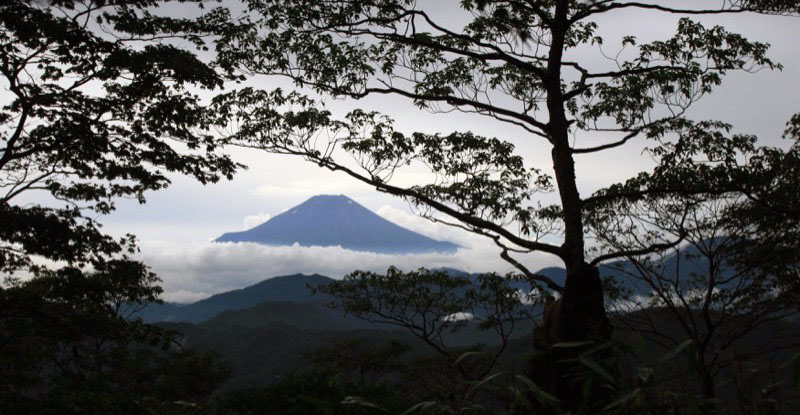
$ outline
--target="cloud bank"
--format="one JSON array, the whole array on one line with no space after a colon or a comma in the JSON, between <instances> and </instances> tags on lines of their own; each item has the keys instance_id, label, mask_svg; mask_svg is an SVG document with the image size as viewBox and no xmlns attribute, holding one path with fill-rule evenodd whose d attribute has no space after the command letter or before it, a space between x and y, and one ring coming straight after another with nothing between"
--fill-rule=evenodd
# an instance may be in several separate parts
<instances>
[{"instance_id":1,"label":"cloud bank","mask_svg":"<svg viewBox=\"0 0 800 415\"><path fill-rule=\"evenodd\" d=\"M253 243L217 243L209 242L189 244L177 244L169 242L146 242L141 245L142 258L162 280L165 301L192 302L217 293L245 287L271 277L299 273L309 274L316 273L338 279L355 270L364 270L382 272L393 265L406 271L423 267L430 268L449 267L471 272L491 271L506 272L511 270L510 266L500 259L497 251L489 249L459 249L455 254L443 254L391 255L352 251L336 247L266 246Z\"/></svg>"}]
</instances>

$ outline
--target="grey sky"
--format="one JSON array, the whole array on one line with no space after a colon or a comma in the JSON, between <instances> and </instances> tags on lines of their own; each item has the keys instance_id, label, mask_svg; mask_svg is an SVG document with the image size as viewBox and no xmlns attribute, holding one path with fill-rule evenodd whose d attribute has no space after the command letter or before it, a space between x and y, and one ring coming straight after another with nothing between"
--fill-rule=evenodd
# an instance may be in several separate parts
<instances>
[{"instance_id":1,"label":"grey sky","mask_svg":"<svg viewBox=\"0 0 800 415\"><path fill-rule=\"evenodd\" d=\"M101 220L112 234L136 233L141 239L143 256L164 281L167 300L193 300L217 292L254 283L268 277L296 272L317 272L337 277L356 268L384 269L393 264L407 268L449 266L472 271L508 271L512 268L502 262L490 242L454 229L443 229L411 216L405 202L377 192L342 175L329 172L295 158L268 154L254 150L230 149L236 160L248 164L249 170L239 173L233 181L203 186L183 177L175 177L170 188L149 195L146 206L121 200L118 211ZM452 256L397 257L342 252L336 248L269 248L245 244L223 246L207 242L225 232L245 229L245 220L252 224L256 215L273 216L317 194L346 194L368 208L391 220L432 237L452 240L470 248ZM782 72L765 70L755 74L730 74L718 91L694 106L689 115L697 119L714 118L734 124L738 132L758 134L764 144L784 146L779 137L790 115L800 110L800 58L797 41L800 37L800 25L797 18L744 15L704 17L702 21L708 24L721 24L752 39L772 43L770 56L785 66ZM359 102L327 100L328 108L339 114L356 107L379 111L392 116L401 131L447 132L465 130L513 141L530 165L549 170L549 148L541 146L540 140L515 127L475 115L459 114L432 114L418 110L407 101L396 97L370 97ZM650 165L648 158L641 155L644 142L634 142L629 146L602 153L577 157L577 175L581 192L585 195L603 186L627 178ZM624 11L598 20L607 45L624 34L635 34L643 41L665 38L673 33L678 17L638 11ZM532 269L557 264L553 258L532 255L524 260ZM266 89L288 85L284 80L262 78L251 82ZM456 2L419 2L435 5L437 15L446 16ZM595 51L581 50L576 58L604 63ZM425 171L411 169L405 178L411 180ZM578 140L597 140L603 137L585 136Z\"/></svg>"}]
</instances>

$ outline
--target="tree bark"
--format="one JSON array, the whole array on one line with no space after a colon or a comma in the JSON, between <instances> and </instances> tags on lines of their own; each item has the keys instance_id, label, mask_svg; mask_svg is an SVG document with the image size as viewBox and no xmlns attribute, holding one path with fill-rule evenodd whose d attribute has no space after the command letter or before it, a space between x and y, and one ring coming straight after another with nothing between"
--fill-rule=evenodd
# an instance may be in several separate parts
<instances>
[{"instance_id":1,"label":"tree bark","mask_svg":"<svg viewBox=\"0 0 800 415\"><path fill-rule=\"evenodd\" d=\"M703 400L702 404L706 414L715 414L717 409L716 406L716 392L713 378L710 372L706 370L701 370L702 396Z\"/></svg>"},{"instance_id":2,"label":"tree bark","mask_svg":"<svg viewBox=\"0 0 800 415\"><path fill-rule=\"evenodd\" d=\"M577 187L572 148L569 143L569 122L566 117L565 100L561 87L561 71L565 38L569 25L567 15L570 1L560 0L556 6L551 28L552 39L544 84L547 91L547 105L549 114L548 135L552 145L552 161L563 212L564 230L563 259L566 270L566 279L562 298L546 306L543 325L534 332L534 346L537 350L536 357L529 362L527 373L531 379L556 395L568 409L576 409L582 399L592 399L581 395L580 385L566 376L580 369L573 359L587 348L551 348L554 344L566 342L591 342L602 345L611 339L611 326L605 312L602 285L597 268L588 264L585 259L584 232L582 213L582 203Z\"/></svg>"},{"instance_id":3,"label":"tree bark","mask_svg":"<svg viewBox=\"0 0 800 415\"><path fill-rule=\"evenodd\" d=\"M608 401L607 396L583 396L582 382L572 375L586 370L575 359L582 353L597 345L604 344L611 339L611 326L605 312L601 282L597 268L584 262L578 266L568 267L566 285L563 296L557 300L546 304L542 326L534 330L534 356L528 363L526 375L538 385L556 396L562 403L564 410L576 411L583 402L589 402L592 407L602 408ZM553 345L568 342L586 342L583 346L554 348ZM538 408L540 412L547 413L545 407Z\"/></svg>"},{"instance_id":4,"label":"tree bark","mask_svg":"<svg viewBox=\"0 0 800 415\"><path fill-rule=\"evenodd\" d=\"M562 299L559 305L562 309L557 320L545 324L557 324L556 328L547 332L557 334L554 339L547 339L551 342L556 341L590 341L603 342L610 340L611 328L605 313L602 286L597 268L589 265L585 260L584 229L582 210L582 201L577 188L573 151L569 142L570 124L566 117L565 100L561 86L561 73L566 34L570 25L568 20L569 0L559 0L555 8L551 29L552 39L544 83L547 91L547 104L549 116L548 134L552 144L552 161L563 212L564 229L563 258L567 276Z\"/></svg>"}]
</instances>

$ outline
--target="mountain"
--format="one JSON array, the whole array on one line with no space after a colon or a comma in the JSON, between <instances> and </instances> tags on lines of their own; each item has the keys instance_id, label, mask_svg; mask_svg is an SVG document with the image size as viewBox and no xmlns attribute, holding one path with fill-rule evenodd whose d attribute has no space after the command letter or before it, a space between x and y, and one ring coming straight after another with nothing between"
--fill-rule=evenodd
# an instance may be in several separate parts
<instances>
[{"instance_id":1,"label":"mountain","mask_svg":"<svg viewBox=\"0 0 800 415\"><path fill-rule=\"evenodd\" d=\"M274 277L248 287L215 295L203 300L187 305L169 304L149 304L143 309L134 314L148 323L159 322L187 322L196 323L208 321L223 312L245 309L269 302L321 303L327 299L324 295L313 295L308 288L330 283L333 279L318 274L310 275L296 274L287 276ZM702 257L698 258L696 248L686 247L681 252L682 261L676 254L666 257L663 264L665 275L676 276L681 281L688 281L695 272L702 274L707 266L706 260ZM642 282L625 275L625 272L636 273L635 266L628 261L619 261L598 266L602 278L615 276L620 284L634 294L647 296L650 292L651 288ZM541 268L537 273L548 277L558 284L563 286L566 276L565 269L558 267ZM474 284L478 284L478 274L471 274L456 269L440 268L435 270L446 272L454 277L464 277L470 279ZM530 291L530 286L527 282L518 281L510 283L512 287L525 291ZM725 270L722 275L728 275L729 270ZM728 284L736 284L735 280Z\"/></svg>"},{"instance_id":2,"label":"mountain","mask_svg":"<svg viewBox=\"0 0 800 415\"><path fill-rule=\"evenodd\" d=\"M225 311L200 325L207 328L221 326L236 326L244 328L257 328L283 324L304 330L317 330L336 331L369 328L375 328L376 324L346 314L342 311L330 308L321 302L312 303L281 301L273 301L259 304L252 307L236 310ZM388 329L396 327L377 326L377 329Z\"/></svg>"},{"instance_id":3,"label":"mountain","mask_svg":"<svg viewBox=\"0 0 800 415\"><path fill-rule=\"evenodd\" d=\"M295 274L295 275L274 277L245 288L221 293L187 305L181 305L168 303L162 304L149 304L142 310L137 312L133 315L141 318L147 323L169 321L199 323L210 319L225 311L239 310L255 306L267 302L295 302L306 303L323 301L325 297L321 295L314 296L308 287L312 287L329 284L333 279L316 274L312 275Z\"/></svg>"},{"instance_id":4,"label":"mountain","mask_svg":"<svg viewBox=\"0 0 800 415\"><path fill-rule=\"evenodd\" d=\"M703 276L707 275L709 266L708 258L704 256L696 246L690 245L682 247L678 252L669 253L662 258L657 270L665 281L673 281L690 282L696 275ZM628 260L619 260L599 265L598 268L601 278L615 277L617 283L635 295L649 296L652 292L652 287L641 279L633 277L641 274L634 263ZM725 283L718 284L718 288L733 288L741 282L735 278L736 272L729 264L717 264L723 280L731 279ZM559 267L547 267L535 273L548 277L558 284L563 286L566 279L566 269ZM721 243L722 238L704 240L702 244L708 247Z\"/></svg>"},{"instance_id":5,"label":"mountain","mask_svg":"<svg viewBox=\"0 0 800 415\"><path fill-rule=\"evenodd\" d=\"M410 254L434 252L453 253L460 247L450 242L434 240L399 226L382 218L344 195L317 195L273 218L264 223L246 231L226 233L216 239L216 242L254 242L267 245L280 246L290 246L296 243L302 246L339 246L349 250L394 254Z\"/></svg>"},{"instance_id":6,"label":"mountain","mask_svg":"<svg viewBox=\"0 0 800 415\"><path fill-rule=\"evenodd\" d=\"M148 304L141 310L135 312L132 316L142 318L145 323L168 322L182 322L199 323L211 320L228 312L243 310L255 307L267 303L297 303L296 308L302 304L313 303L317 305L325 302L328 298L325 294L312 294L310 287L326 285L334 280L328 277L316 274L312 275L295 274L293 275L273 277L247 287L214 295L206 299L188 304L165 303L161 304ZM477 284L477 274L471 274L458 270L441 268L453 277L465 277ZM531 288L525 283L520 282L513 284L523 290ZM229 322L233 315L247 316L247 313L241 314L234 313L225 318ZM277 309L269 309L279 313L286 313ZM290 305L286 305L280 310L287 310ZM270 307L278 307L266 305L263 311Z\"/></svg>"}]
</instances>

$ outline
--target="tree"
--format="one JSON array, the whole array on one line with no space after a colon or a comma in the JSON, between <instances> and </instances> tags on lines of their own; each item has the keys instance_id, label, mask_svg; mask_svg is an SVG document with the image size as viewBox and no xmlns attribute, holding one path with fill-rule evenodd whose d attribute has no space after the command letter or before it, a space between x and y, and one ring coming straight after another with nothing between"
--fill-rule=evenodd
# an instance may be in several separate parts
<instances>
[{"instance_id":1,"label":"tree","mask_svg":"<svg viewBox=\"0 0 800 415\"><path fill-rule=\"evenodd\" d=\"M459 30L451 21L440 21L415 0L330 1L250 1L246 29L222 36L217 44L220 64L251 76L285 76L316 93L355 100L368 96L396 95L408 99L419 108L436 112L463 111L512 124L551 152L553 177L529 165L509 141L458 131L447 134L398 131L388 116L356 109L339 120L312 98L299 93L245 88L217 98L221 124L234 127L230 138L238 145L299 156L330 170L340 171L381 191L407 199L427 218L448 223L491 238L502 250L502 256L530 280L541 282L561 294L559 319L544 333L553 333L544 343L591 340L605 343L612 332L604 308L603 290L597 266L606 261L659 251L680 244L680 237L630 251L622 250L595 254L590 245L596 236L585 220L601 204L631 196L612 186L587 197L580 194L576 183L575 156L600 153L642 139L657 144L691 139L709 123L689 120L685 111L701 97L712 92L728 72L781 67L766 56L768 47L718 26L706 27L691 17L735 13L797 14L799 5L790 1L726 1L705 9L706 4L682 8L671 3L555 0L527 1L460 1L465 23ZM640 44L634 35L624 36L617 45L631 53L589 62L579 61L574 51L594 51L599 57L608 45L599 34L597 17L624 10L682 15L672 38ZM567 277L563 286L530 271L516 258L531 251L556 255L565 265ZM397 170L414 162L427 166L438 179L426 185L400 186L391 180ZM657 192L704 192L708 189L684 185L667 189L643 188L635 191L641 195ZM556 191L561 203L543 207L534 201L538 193ZM603 132L616 138L587 144L593 132ZM340 149L353 155L357 167L339 158ZM564 242L551 244L544 236L556 234Z\"/></svg>"},{"instance_id":2,"label":"tree","mask_svg":"<svg viewBox=\"0 0 800 415\"><path fill-rule=\"evenodd\" d=\"M0 70L8 90L0 116L3 131L0 152L0 189L0 216L3 222L0 232L0 270L6 274L23 270L35 273L42 267L33 257L79 265L97 262L133 247L131 239L115 240L102 234L93 216L114 210L113 198L128 197L144 202L144 192L168 186L167 171L189 175L204 183L216 181L221 177L231 177L237 165L217 151L221 143L205 130L211 120L207 111L189 87L211 89L221 86L223 78L210 66L201 62L192 51L174 45L180 39L201 48L204 34L212 33L226 14L218 9L198 19L175 19L158 16L147 10L160 4L154 1L116 2L38 1L14 1L1 6ZM44 192L53 199L40 204L21 199L27 194Z\"/></svg>"},{"instance_id":3,"label":"tree","mask_svg":"<svg viewBox=\"0 0 800 415\"><path fill-rule=\"evenodd\" d=\"M69 407L80 413L154 410L161 413L173 410L161 405L183 399L191 402L208 395L224 378L224 372L216 358L179 349L173 333L132 320L122 311L158 299L158 280L143 264L129 257L137 249L133 236L116 239L104 234L95 218L113 211L115 198L134 198L143 204L145 192L167 187L169 173L185 174L205 183L231 177L238 165L218 151L222 143L207 130L213 119L195 92L199 89L211 90L220 87L226 78L196 56L207 36L226 30L227 12L217 8L194 18L171 18L157 14L158 1L30 1L5 1L0 8L0 72L5 89L0 119L0 272L6 281L0 289L0 350L3 378L0 390L5 411L43 413ZM170 377L170 372L201 378L194 386Z\"/></svg>"},{"instance_id":4,"label":"tree","mask_svg":"<svg viewBox=\"0 0 800 415\"><path fill-rule=\"evenodd\" d=\"M492 371L501 354L505 351L516 325L523 321L530 321L534 312L531 304L521 304L522 290L510 284L508 279L493 273L473 277L452 275L444 271L431 271L424 268L406 273L392 266L383 274L359 271L349 274L342 279L315 289L331 296L330 306L367 321L392 325L407 330L424 343L449 363L462 362L454 367L464 379L473 380L485 376ZM469 326L490 332L497 345L478 353L482 357L474 360L460 358L465 351L476 352L473 345L458 341L457 333ZM533 303L541 298L528 296Z\"/></svg>"},{"instance_id":5,"label":"tree","mask_svg":"<svg viewBox=\"0 0 800 415\"><path fill-rule=\"evenodd\" d=\"M104 263L89 274L71 266L52 271L43 271L33 280L3 289L0 294L0 371L3 375L0 381L0 409L4 413L172 413L200 413L200 408L207 403L212 393L227 379L230 369L214 353L193 351L179 346L177 333L130 319L130 305L154 300L161 289L151 286L155 277L143 265L129 261L113 260Z\"/></svg>"},{"instance_id":6,"label":"tree","mask_svg":"<svg viewBox=\"0 0 800 415\"><path fill-rule=\"evenodd\" d=\"M625 313L616 318L625 327L639 332L667 349L675 348L689 338L695 346L688 350L703 398L712 406L717 397L719 378L732 372L732 366L771 354L776 357L781 350L792 346L791 322L800 311L800 290L795 252L800 248L797 237L800 226L795 188L800 184L796 142L787 150L765 147L757 148L755 136L729 135L730 126L718 123L704 123L702 128L672 144L664 144L650 151L658 163L653 172L641 174L614 189L616 194L629 197L608 199L605 204L599 203L587 218L587 224L597 235L601 250L608 252L640 252L656 244L668 245L670 240L683 240L682 244L646 255L627 255L626 261L609 264L627 284L633 295L622 302ZM791 120L784 138L793 139ZM645 192L645 189L662 189L658 192Z\"/></svg>"},{"instance_id":7,"label":"tree","mask_svg":"<svg viewBox=\"0 0 800 415\"><path fill-rule=\"evenodd\" d=\"M800 198L795 190L800 186L800 114L795 114L787 124L783 138L793 142L788 150L773 148L763 148L753 155L737 179L746 184L747 199L743 203L731 207L727 215L729 227L744 232L736 262L737 266L757 269L762 273L774 276L784 285L800 278L800 259L794 253L800 245Z\"/></svg>"}]
</instances>

